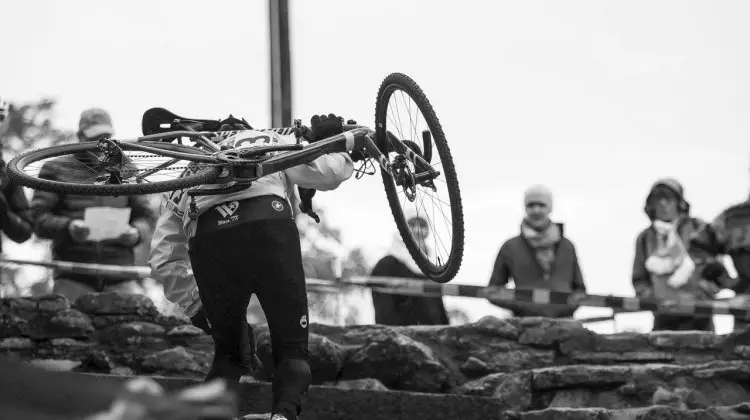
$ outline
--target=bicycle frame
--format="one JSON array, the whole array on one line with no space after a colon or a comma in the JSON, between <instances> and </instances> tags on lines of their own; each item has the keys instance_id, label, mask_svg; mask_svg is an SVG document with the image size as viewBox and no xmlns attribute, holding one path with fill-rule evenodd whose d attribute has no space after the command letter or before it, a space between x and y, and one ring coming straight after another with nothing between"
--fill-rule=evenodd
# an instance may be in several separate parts
<instances>
[{"instance_id":1,"label":"bicycle frame","mask_svg":"<svg viewBox=\"0 0 750 420\"><path fill-rule=\"evenodd\" d=\"M179 160L187 160L195 162L233 167L230 175L211 185L223 184L236 181L237 185L225 189L189 190L188 195L215 195L243 189L259 178L313 161L322 155L360 150L364 151L368 157L375 159L383 171L393 176L392 164L376 145L373 139L376 132L367 127L350 125L345 127L347 131L305 146L301 150L284 152L263 160L239 162L235 164L230 164L215 155L220 152L220 147L206 136L217 134L213 132L177 131L139 137L135 143L130 144L130 148L173 158L173 159L147 171L138 177L145 177L168 167ZM195 150L204 152L205 156L163 150L150 147L142 142L162 139L172 137L178 138L183 137L193 138L199 146ZM392 133L386 132L397 152L403 155L417 167L428 168L427 172L415 175L415 182L435 178L441 174L434 170L427 161L413 151ZM273 131L278 129L265 129L259 131ZM210 149L207 151L200 148Z\"/></svg>"}]
</instances>

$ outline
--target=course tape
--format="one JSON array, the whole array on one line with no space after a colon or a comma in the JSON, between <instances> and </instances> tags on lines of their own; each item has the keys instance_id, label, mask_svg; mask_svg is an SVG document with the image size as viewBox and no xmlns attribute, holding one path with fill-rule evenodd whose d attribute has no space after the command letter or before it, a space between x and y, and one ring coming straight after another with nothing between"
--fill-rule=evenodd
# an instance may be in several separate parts
<instances>
[{"instance_id":1,"label":"course tape","mask_svg":"<svg viewBox=\"0 0 750 420\"><path fill-rule=\"evenodd\" d=\"M578 306L605 307L620 312L629 312L648 311L678 315L689 315L697 317L709 317L715 315L732 315L741 319L750 319L750 306L738 303L745 299L738 299L735 303L731 300L698 300L686 295L679 300L662 300L651 298L639 298L589 294L575 298L578 302L574 305L571 299L573 293L552 291L547 289L510 289L499 287L456 284L441 284L421 280L386 277L358 277L345 278L333 283L370 288L376 292L395 294L430 297L451 296L477 298L508 302L540 304L560 304Z\"/></svg>"},{"instance_id":2,"label":"course tape","mask_svg":"<svg viewBox=\"0 0 750 420\"><path fill-rule=\"evenodd\" d=\"M750 306L741 303L744 299L736 300L696 300L687 295L678 300L662 300L651 298L639 298L588 294L577 297L577 303L571 302L572 293L552 291L547 289L513 289L491 286L481 286L457 284L441 284L423 280L402 278L354 276L338 280L327 280L308 278L307 283L311 290L333 293L339 291L342 286L354 286L368 288L375 292L426 297L450 296L487 299L496 301L537 304L556 304L610 308L618 312L630 312L649 311L661 313L707 317L715 315L731 315L741 319L750 319ZM35 265L72 272L135 278L145 278L151 275L150 267L142 266L121 266L60 261L37 261L14 259L0 256L0 264Z\"/></svg>"},{"instance_id":3,"label":"course tape","mask_svg":"<svg viewBox=\"0 0 750 420\"><path fill-rule=\"evenodd\" d=\"M19 265L31 265L57 269L61 271L82 274L87 274L99 276L124 277L139 279L150 277L151 273L150 267L140 266L124 266L100 264L59 261L39 261L15 259L0 256L0 265L10 266Z\"/></svg>"}]
</instances>

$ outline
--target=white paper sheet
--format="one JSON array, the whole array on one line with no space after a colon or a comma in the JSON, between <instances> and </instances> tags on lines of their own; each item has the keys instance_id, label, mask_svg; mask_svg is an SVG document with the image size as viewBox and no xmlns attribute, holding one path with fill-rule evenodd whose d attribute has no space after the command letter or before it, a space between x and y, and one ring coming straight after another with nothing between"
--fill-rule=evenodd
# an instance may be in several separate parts
<instances>
[{"instance_id":1,"label":"white paper sheet","mask_svg":"<svg viewBox=\"0 0 750 420\"><path fill-rule=\"evenodd\" d=\"M131 208L97 207L90 207L85 210L84 217L84 222L90 230L88 240L97 241L116 238L127 231L130 227L129 223Z\"/></svg>"}]
</instances>

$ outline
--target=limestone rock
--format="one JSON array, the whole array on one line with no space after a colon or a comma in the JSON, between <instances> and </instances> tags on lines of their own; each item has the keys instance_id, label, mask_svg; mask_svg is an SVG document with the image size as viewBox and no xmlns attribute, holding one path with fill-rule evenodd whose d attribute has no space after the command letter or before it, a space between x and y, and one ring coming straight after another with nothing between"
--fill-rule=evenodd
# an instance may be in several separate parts
<instances>
[{"instance_id":1,"label":"limestone rock","mask_svg":"<svg viewBox=\"0 0 750 420\"><path fill-rule=\"evenodd\" d=\"M150 354L143 359L142 364L145 371L155 372L164 371L174 373L199 373L203 370L199 364L189 352L183 347L176 347Z\"/></svg>"},{"instance_id":2,"label":"limestone rock","mask_svg":"<svg viewBox=\"0 0 750 420\"><path fill-rule=\"evenodd\" d=\"M347 380L338 382L333 384L336 388L343 389L372 390L370 391L388 391L388 388L376 379L370 378L363 378L365 379Z\"/></svg>"},{"instance_id":3,"label":"limestone rock","mask_svg":"<svg viewBox=\"0 0 750 420\"><path fill-rule=\"evenodd\" d=\"M91 293L80 296L76 301L74 305L76 308L85 313L95 315L150 315L155 316L158 312L154 304L147 296L135 294L130 294L117 291L97 293Z\"/></svg>"},{"instance_id":4,"label":"limestone rock","mask_svg":"<svg viewBox=\"0 0 750 420\"><path fill-rule=\"evenodd\" d=\"M10 337L8 338L0 339L0 351L4 351L25 350L31 349L35 347L35 343L31 339L23 337Z\"/></svg>"},{"instance_id":5,"label":"limestone rock","mask_svg":"<svg viewBox=\"0 0 750 420\"><path fill-rule=\"evenodd\" d=\"M451 377L451 373L440 361L429 347L415 340L392 331L375 331L363 346L350 352L341 370L341 379L376 378L388 387L414 391L429 392L439 392L454 385L455 379Z\"/></svg>"}]
</instances>

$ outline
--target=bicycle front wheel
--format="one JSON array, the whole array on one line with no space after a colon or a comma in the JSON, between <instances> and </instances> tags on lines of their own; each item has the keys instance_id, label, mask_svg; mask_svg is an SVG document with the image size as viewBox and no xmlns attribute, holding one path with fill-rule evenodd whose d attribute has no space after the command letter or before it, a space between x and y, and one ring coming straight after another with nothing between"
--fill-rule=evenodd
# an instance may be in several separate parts
<instances>
[{"instance_id":1,"label":"bicycle front wheel","mask_svg":"<svg viewBox=\"0 0 750 420\"><path fill-rule=\"evenodd\" d=\"M407 249L417 265L428 278L439 283L446 283L453 279L461 266L464 247L464 226L461 196L452 156L441 125L428 99L417 83L404 74L395 73L386 77L380 87L377 97L375 119L377 145L392 164L392 173L381 172L388 201L399 232ZM398 140L424 159L431 168L426 168L423 162L417 163L398 151L404 149L393 144ZM429 173L438 174L426 177Z\"/></svg>"},{"instance_id":2,"label":"bicycle front wheel","mask_svg":"<svg viewBox=\"0 0 750 420\"><path fill-rule=\"evenodd\" d=\"M73 194L107 196L150 194L184 189L199 185L213 183L219 176L223 167L217 164L207 163L207 152L191 146L156 142L126 143L119 143L122 158L117 166L106 160L96 141L47 147L26 152L12 159L7 165L9 178L21 185L37 190ZM152 151L145 152L139 149L139 145L148 146ZM190 159L195 156L196 162Z\"/></svg>"}]
</instances>

